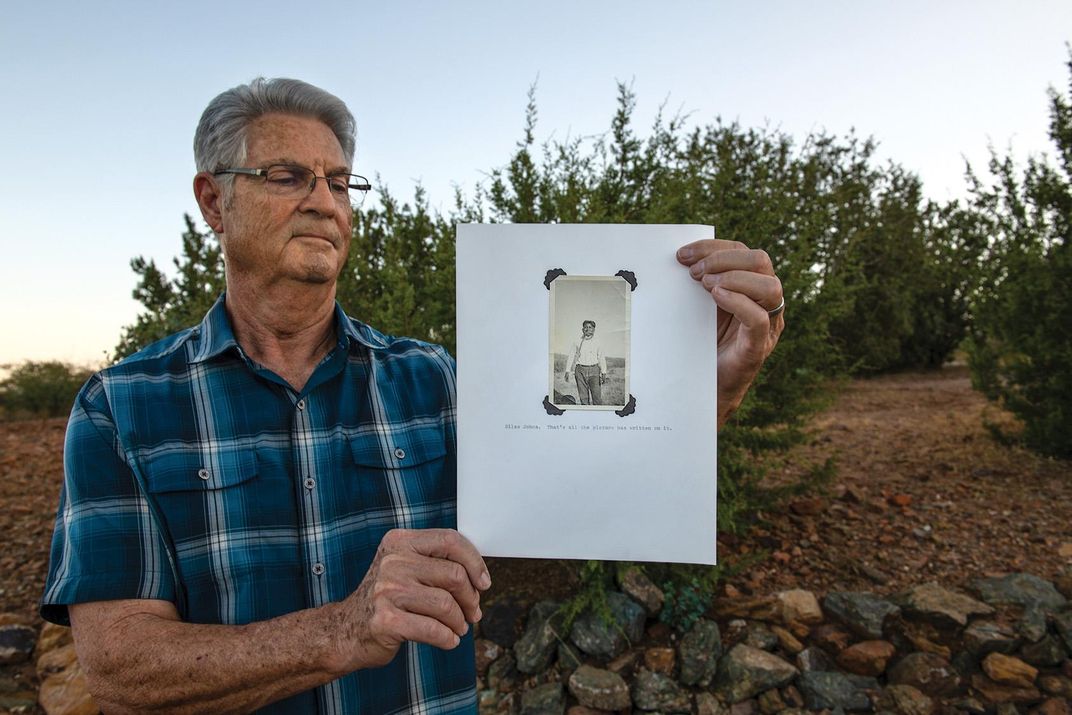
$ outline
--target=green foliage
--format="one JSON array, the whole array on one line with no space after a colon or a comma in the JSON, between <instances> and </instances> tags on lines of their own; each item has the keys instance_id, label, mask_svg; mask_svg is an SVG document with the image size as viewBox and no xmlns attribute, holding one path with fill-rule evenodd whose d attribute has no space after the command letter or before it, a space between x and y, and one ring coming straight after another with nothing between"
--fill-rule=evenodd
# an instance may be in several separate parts
<instances>
[{"instance_id":1,"label":"green foliage","mask_svg":"<svg viewBox=\"0 0 1072 715\"><path fill-rule=\"evenodd\" d=\"M662 585L665 598L664 605L659 617L661 621L672 626L680 632L688 632L710 606L714 595L714 584L709 580L701 580L694 576L685 581L668 580Z\"/></svg>"},{"instance_id":2,"label":"green foliage","mask_svg":"<svg viewBox=\"0 0 1072 715\"><path fill-rule=\"evenodd\" d=\"M34 362L29 360L13 368L8 376L0 382L0 414L5 419L25 417L55 417L68 415L79 390L93 371L57 361Z\"/></svg>"},{"instance_id":3,"label":"green foliage","mask_svg":"<svg viewBox=\"0 0 1072 715\"><path fill-rule=\"evenodd\" d=\"M401 203L385 189L380 190L380 207L355 211L353 237L349 258L339 280L337 298L348 313L388 334L414 337L443 345L453 354L456 347L454 314L455 308L455 237L453 223L440 215L430 213L424 191L418 186L413 205Z\"/></svg>"},{"instance_id":4,"label":"green foliage","mask_svg":"<svg viewBox=\"0 0 1072 715\"><path fill-rule=\"evenodd\" d=\"M1023 442L1039 452L1065 458L1072 457L1072 332L1068 329L1072 305L1072 105L1067 98L1051 90L1050 136L1058 151L1058 166L1053 166L1044 158L1031 158L1021 176L1012 159L993 154L989 166L992 181L988 185L971 172L973 207L977 220L985 225L990 238L984 261L985 277L975 297L972 332L968 350L974 384L991 399L999 401L1023 421ZM1072 58L1068 64L1072 90Z\"/></svg>"},{"instance_id":5,"label":"green foliage","mask_svg":"<svg viewBox=\"0 0 1072 715\"><path fill-rule=\"evenodd\" d=\"M575 619L586 612L593 612L606 624L612 623L613 615L606 597L608 591L613 587L612 578L613 574L607 562L590 560L579 563L577 574L579 585L573 596L564 603L558 613L562 620L562 632L569 632Z\"/></svg>"},{"instance_id":6,"label":"green foliage","mask_svg":"<svg viewBox=\"0 0 1072 715\"><path fill-rule=\"evenodd\" d=\"M156 266L155 262L140 256L131 260L131 267L140 278L132 296L145 308L133 324L124 328L119 344L115 348L115 360L130 355L143 347L172 333L199 323L223 290L225 285L223 259L218 240L212 232L200 232L189 215L184 215L186 229L182 236L182 251L180 257L173 260L177 273L176 278L170 278Z\"/></svg>"}]
</instances>

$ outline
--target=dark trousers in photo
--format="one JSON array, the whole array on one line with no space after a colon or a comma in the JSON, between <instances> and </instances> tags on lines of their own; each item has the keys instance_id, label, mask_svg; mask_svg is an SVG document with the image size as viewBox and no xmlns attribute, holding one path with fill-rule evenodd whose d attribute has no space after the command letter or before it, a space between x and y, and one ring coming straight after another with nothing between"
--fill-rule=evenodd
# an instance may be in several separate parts
<instances>
[{"instance_id":1,"label":"dark trousers in photo","mask_svg":"<svg viewBox=\"0 0 1072 715\"><path fill-rule=\"evenodd\" d=\"M582 405L602 405L601 398L600 370L598 365L575 365L574 371L579 400Z\"/></svg>"}]
</instances>

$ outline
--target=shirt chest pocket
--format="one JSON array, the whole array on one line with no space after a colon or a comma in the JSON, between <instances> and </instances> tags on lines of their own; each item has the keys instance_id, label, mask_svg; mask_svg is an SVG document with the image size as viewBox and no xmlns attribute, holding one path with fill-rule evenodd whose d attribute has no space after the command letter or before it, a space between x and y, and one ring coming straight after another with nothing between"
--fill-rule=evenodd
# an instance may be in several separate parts
<instances>
[{"instance_id":1,"label":"shirt chest pocket","mask_svg":"<svg viewBox=\"0 0 1072 715\"><path fill-rule=\"evenodd\" d=\"M373 434L351 436L349 443L350 455L357 471L352 485L363 508L371 518L370 523L384 524L384 532L391 528L430 528L447 526L443 522L444 504L452 511L456 488L454 453L448 451L443 432L438 428L419 428L399 433L392 438Z\"/></svg>"},{"instance_id":2,"label":"shirt chest pocket","mask_svg":"<svg viewBox=\"0 0 1072 715\"><path fill-rule=\"evenodd\" d=\"M218 454L208 461L198 453L178 452L158 455L146 461L143 466L146 487L157 507L182 563L192 555L205 552L211 543L220 544L252 527L257 518L257 457L254 449Z\"/></svg>"}]
</instances>

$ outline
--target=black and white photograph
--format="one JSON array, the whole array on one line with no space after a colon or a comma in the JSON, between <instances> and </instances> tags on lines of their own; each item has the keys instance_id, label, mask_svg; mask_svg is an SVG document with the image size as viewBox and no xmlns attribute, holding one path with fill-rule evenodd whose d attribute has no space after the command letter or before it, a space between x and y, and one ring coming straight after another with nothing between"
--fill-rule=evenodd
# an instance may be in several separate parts
<instances>
[{"instance_id":1,"label":"black and white photograph","mask_svg":"<svg viewBox=\"0 0 1072 715\"><path fill-rule=\"evenodd\" d=\"M591 410L618 410L625 406L629 398L631 304L631 285L619 276L566 276L557 277L550 285L550 312L549 381L553 404L562 409Z\"/></svg>"}]
</instances>

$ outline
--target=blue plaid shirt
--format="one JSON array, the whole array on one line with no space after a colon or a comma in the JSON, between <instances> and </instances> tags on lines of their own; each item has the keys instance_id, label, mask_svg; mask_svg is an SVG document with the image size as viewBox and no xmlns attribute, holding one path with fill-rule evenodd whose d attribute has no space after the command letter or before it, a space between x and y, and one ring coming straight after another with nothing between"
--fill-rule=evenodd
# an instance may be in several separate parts
<instances>
[{"instance_id":1,"label":"blue plaid shirt","mask_svg":"<svg viewBox=\"0 0 1072 715\"><path fill-rule=\"evenodd\" d=\"M187 623L245 624L344 599L361 582L385 532L393 528L454 528L456 519L455 374L453 359L440 347L411 339L387 337L335 309L337 344L298 393L274 373L250 360L236 341L221 297L199 326L173 335L92 377L76 400L66 436L65 471L41 613L49 621L67 623L67 603L137 598L170 600ZM451 713L476 711L474 654L470 635L453 652L407 642L390 665L353 674L263 709L275 713Z\"/></svg>"}]
</instances>

